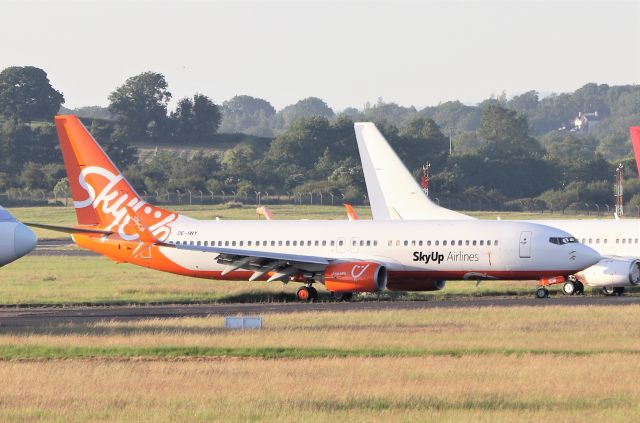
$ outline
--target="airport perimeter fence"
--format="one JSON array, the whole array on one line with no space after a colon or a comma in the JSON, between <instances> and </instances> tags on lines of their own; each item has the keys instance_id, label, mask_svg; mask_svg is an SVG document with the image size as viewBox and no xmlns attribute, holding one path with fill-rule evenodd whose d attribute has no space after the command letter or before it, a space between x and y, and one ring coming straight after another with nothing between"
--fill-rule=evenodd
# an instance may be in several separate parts
<instances>
[{"instance_id":1,"label":"airport perimeter fence","mask_svg":"<svg viewBox=\"0 0 640 423\"><path fill-rule=\"evenodd\" d=\"M365 195L360 198L347 198L342 194L318 192L294 193L279 193L255 191L251 194L247 192L239 193L222 191L218 193L196 190L181 190L149 193L145 191L139 194L149 203L166 206L187 205L225 205L231 208L235 207L284 204L295 205L328 205L341 206L346 202L355 205L363 206L369 205L368 199ZM455 210L468 211L473 210L503 212L556 213L571 215L582 215L598 217L612 216L616 207L611 204L585 203L574 203L563 209L551 208L538 201L528 201L524 200L519 204L512 202L499 206L479 208L477 204L467 204L459 199L441 200L435 196L431 199L441 206ZM65 196L60 196L53 192L48 192L44 190L13 190L0 194L0 205L7 207L29 207L44 206L73 207L73 200ZM631 217L640 217L640 204L633 207L625 206L625 215Z\"/></svg>"}]
</instances>

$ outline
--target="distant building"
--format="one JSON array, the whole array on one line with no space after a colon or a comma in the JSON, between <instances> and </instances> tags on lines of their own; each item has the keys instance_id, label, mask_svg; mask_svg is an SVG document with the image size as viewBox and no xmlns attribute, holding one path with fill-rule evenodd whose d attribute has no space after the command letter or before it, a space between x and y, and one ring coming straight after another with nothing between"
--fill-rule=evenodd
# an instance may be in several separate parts
<instances>
[{"instance_id":1,"label":"distant building","mask_svg":"<svg viewBox=\"0 0 640 423\"><path fill-rule=\"evenodd\" d=\"M573 123L574 127L571 131L590 131L599 123L598 116L598 111L589 113L585 113L579 112L578 116L575 119Z\"/></svg>"}]
</instances>

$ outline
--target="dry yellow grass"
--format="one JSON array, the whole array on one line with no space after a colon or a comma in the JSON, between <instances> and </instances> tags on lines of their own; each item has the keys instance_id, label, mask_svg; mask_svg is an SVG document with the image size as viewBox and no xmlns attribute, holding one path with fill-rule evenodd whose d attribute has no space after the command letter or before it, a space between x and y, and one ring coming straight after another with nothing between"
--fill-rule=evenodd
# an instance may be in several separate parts
<instances>
[{"instance_id":1,"label":"dry yellow grass","mask_svg":"<svg viewBox=\"0 0 640 423\"><path fill-rule=\"evenodd\" d=\"M265 315L263 331L228 332L222 328L222 317L176 319L118 323L102 323L87 327L70 327L29 332L5 332L0 335L0 346L48 345L65 347L74 346L122 346L133 347L188 346L243 348L259 348L263 347L356 349L361 348L419 350L429 351L444 350L462 351L487 350L543 351L547 350L577 352L640 352L640 306L622 306L471 308L407 311L298 313Z\"/></svg>"},{"instance_id":2,"label":"dry yellow grass","mask_svg":"<svg viewBox=\"0 0 640 423\"><path fill-rule=\"evenodd\" d=\"M446 421L637 421L640 416L640 382L636 366L630 366L625 356L609 355L587 358L525 357L471 357L392 358L289 360L257 360L121 361L0 362L0 377L3 383L0 393L0 420L5 421L63 421L67 422L104 421L150 422L199 421L417 421L433 420Z\"/></svg>"},{"instance_id":3,"label":"dry yellow grass","mask_svg":"<svg viewBox=\"0 0 640 423\"><path fill-rule=\"evenodd\" d=\"M640 368L636 363L640 354L640 306L538 307L444 309L408 311L298 313L265 315L262 331L225 331L222 317L116 322L33 330L0 330L0 348L74 347L135 348L173 346L196 346L202 348L328 348L337 351L368 349L390 352L385 356L290 358L271 359L227 357L162 358L156 357L66 359L62 360L0 360L0 421L30 422L47 421L82 422L107 421L147 422L202 421L356 421L532 421L637 421L640 417ZM417 356L402 355L405 350Z\"/></svg>"}]
</instances>

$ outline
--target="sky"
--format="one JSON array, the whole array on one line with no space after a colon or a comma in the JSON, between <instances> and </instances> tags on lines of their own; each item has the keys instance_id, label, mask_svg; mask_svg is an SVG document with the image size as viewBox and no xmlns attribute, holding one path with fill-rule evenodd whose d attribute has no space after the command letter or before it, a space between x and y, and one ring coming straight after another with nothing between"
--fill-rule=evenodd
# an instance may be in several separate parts
<instances>
[{"instance_id":1,"label":"sky","mask_svg":"<svg viewBox=\"0 0 640 423\"><path fill-rule=\"evenodd\" d=\"M244 94L267 99L278 109L310 96L320 97L336 110L352 107L362 108L366 102L386 101L419 108L457 99L470 104L504 92L510 97L533 89L543 93L570 92L591 81L612 85L640 83L640 1L489 1L483 0L449 1L365 0L285 1L260 0L212 1L124 1L0 0L0 67L31 65L45 69L54 87L64 94L67 108L108 104L108 94L129 77L148 70L164 73L175 100L199 92L220 103L236 95Z\"/></svg>"}]
</instances>

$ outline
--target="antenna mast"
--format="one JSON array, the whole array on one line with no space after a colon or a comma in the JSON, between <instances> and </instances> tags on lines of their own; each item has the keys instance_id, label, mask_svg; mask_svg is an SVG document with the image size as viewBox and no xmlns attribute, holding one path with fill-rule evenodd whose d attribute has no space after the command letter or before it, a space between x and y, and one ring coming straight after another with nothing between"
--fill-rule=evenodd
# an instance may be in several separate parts
<instances>
[{"instance_id":1,"label":"antenna mast","mask_svg":"<svg viewBox=\"0 0 640 423\"><path fill-rule=\"evenodd\" d=\"M624 166L620 163L616 169L616 173L615 198L615 212L617 217L621 218L624 216L623 203L624 205L623 194L624 172Z\"/></svg>"},{"instance_id":2,"label":"antenna mast","mask_svg":"<svg viewBox=\"0 0 640 423\"><path fill-rule=\"evenodd\" d=\"M422 168L423 173L421 183L423 192L424 192L427 197L428 197L429 193L429 172L430 164L428 161Z\"/></svg>"}]
</instances>

